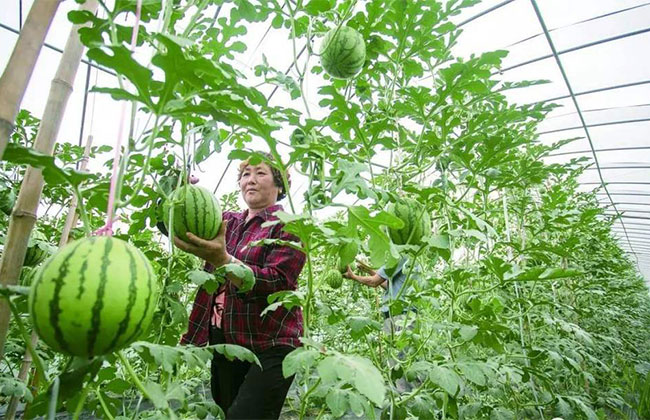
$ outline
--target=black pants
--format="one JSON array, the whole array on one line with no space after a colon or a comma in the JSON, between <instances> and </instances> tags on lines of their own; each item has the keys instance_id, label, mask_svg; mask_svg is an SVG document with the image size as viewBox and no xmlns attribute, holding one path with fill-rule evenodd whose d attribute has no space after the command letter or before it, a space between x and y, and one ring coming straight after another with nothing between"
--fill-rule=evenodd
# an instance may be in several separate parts
<instances>
[{"instance_id":1,"label":"black pants","mask_svg":"<svg viewBox=\"0 0 650 420\"><path fill-rule=\"evenodd\" d=\"M222 355L215 352L211 366L211 388L213 400L226 412L226 419L278 419L288 391L293 380L293 376L285 379L282 373L282 363L286 355L294 349L288 346L274 347L256 355L261 363L263 370L255 364L237 360L229 361ZM225 342L222 330L217 328L210 328L210 344L221 344Z\"/></svg>"}]
</instances>

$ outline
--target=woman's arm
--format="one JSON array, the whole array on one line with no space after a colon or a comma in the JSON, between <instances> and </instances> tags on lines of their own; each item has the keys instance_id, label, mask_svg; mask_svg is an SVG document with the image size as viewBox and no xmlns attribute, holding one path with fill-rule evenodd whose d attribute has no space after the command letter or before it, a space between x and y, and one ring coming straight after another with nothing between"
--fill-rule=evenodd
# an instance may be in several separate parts
<instances>
[{"instance_id":1,"label":"woman's arm","mask_svg":"<svg viewBox=\"0 0 650 420\"><path fill-rule=\"evenodd\" d=\"M387 290L388 284L387 280L383 278L378 274L376 273L370 276L362 276L354 274L348 265L346 273L343 274L344 277L352 279L362 284L372 287L376 287L380 286Z\"/></svg>"}]
</instances>

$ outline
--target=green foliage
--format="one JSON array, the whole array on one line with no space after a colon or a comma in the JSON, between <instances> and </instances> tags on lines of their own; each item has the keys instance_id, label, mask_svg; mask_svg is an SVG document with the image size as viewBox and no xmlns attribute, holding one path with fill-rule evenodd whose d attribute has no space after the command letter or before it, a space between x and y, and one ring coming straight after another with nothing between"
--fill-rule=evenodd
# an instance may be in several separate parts
<instances>
[{"instance_id":1,"label":"green foliage","mask_svg":"<svg viewBox=\"0 0 650 420\"><path fill-rule=\"evenodd\" d=\"M611 234L612 222L592 194L578 192L582 160L546 165L544 157L573 138L548 146L537 142L536 126L556 105L544 104L519 105L508 103L503 92L546 82L503 83L498 76L504 50L456 59L451 50L462 34L450 19L477 0L434 2L322 0L282 3L255 1L144 1L135 53L128 50L136 2L119 0L96 16L86 12L70 12L70 21L87 24L79 33L92 61L119 74L121 83L93 91L131 102L150 120L125 144L116 199L120 224L115 235L143 251L160 281L161 292L149 332L123 353L85 360L63 358L42 342L32 352L44 372L28 386L14 380L30 339L25 286L2 287L0 294L11 302L18 322L12 323L0 372L0 405L13 395L32 402L25 418L44 417L59 379L58 410L105 418L201 418L224 415L209 397L207 364L213 351L252 362L257 360L248 350L230 345L201 348L178 346L198 285L213 292L229 273L244 279L244 291L255 285L252 271L229 265L208 274L196 257L160 245L165 242L153 228L163 220L163 202L204 165L227 168L223 161L260 157L251 150L254 141L264 141L284 171L290 166L306 177L303 212L295 211L295 196L277 217L299 241L260 240L250 246L288 246L305 253L308 258L297 289L270 294L263 316L279 307L303 309L305 345L288 355L282 368L286 376L295 375L295 387L285 408L287 416L391 418L645 418L649 417L650 301L645 283ZM0 169L0 232L6 236L10 208L28 164L43 168L46 181L38 227L51 244L57 242L64 224L63 210L75 195L81 199L86 232L103 227L108 201L112 158L93 174L76 171L84 148L60 142L51 157L32 149L39 120L22 110ZM390 273L403 256L413 262L404 269L405 283L396 297L384 301L383 290L346 280L337 288L319 287L320 273L361 263L366 275L382 266ZM276 69L264 58L252 67L260 85L253 87L242 66L248 46L241 40L253 23L262 23L288 40L282 47L293 50L293 61ZM329 32L331 38L353 30L366 54L340 79L326 77L323 85L306 73L338 75L326 62L337 54L326 53L322 67L314 63L314 43ZM399 217L386 206L400 197L411 197L430 221L421 226L421 241L395 240L390 231L409 231L415 219ZM219 185L218 198L223 211L239 211L237 192ZM262 92L278 87L294 102L279 104ZM110 147L92 147L90 159L100 158ZM280 127L290 133L289 146L281 144ZM323 220L320 210L337 212ZM311 114L309 107L317 103L321 112ZM375 163L387 155L385 168ZM80 227L71 236L84 237Z\"/></svg>"}]
</instances>

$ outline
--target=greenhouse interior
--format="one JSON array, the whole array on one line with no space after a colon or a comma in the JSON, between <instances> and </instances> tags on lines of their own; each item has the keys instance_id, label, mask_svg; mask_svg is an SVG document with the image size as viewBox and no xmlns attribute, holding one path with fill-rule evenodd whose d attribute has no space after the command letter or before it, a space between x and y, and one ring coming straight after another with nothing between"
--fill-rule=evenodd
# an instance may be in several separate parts
<instances>
[{"instance_id":1,"label":"greenhouse interior","mask_svg":"<svg viewBox=\"0 0 650 420\"><path fill-rule=\"evenodd\" d=\"M0 418L19 419L650 419L650 0L2 0L0 20Z\"/></svg>"}]
</instances>

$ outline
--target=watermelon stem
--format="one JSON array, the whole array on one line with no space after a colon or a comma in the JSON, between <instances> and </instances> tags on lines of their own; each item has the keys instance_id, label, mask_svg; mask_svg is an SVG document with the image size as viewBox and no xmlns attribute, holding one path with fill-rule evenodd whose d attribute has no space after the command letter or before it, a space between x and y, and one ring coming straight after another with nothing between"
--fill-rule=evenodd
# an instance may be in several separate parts
<instances>
[{"instance_id":1,"label":"watermelon stem","mask_svg":"<svg viewBox=\"0 0 650 420\"><path fill-rule=\"evenodd\" d=\"M89 219L84 205L83 204L83 200L82 193L77 185L73 190L77 200L79 213L83 223L83 227L86 237L91 237L91 227Z\"/></svg>"},{"instance_id":2,"label":"watermelon stem","mask_svg":"<svg viewBox=\"0 0 650 420\"><path fill-rule=\"evenodd\" d=\"M17 308L15 304L11 299L7 299L11 311L18 326L20 334L24 341L28 351L31 355L37 371L40 376L45 379L46 382L49 382L49 377L44 367L42 360L32 345L23 322L21 318L21 312Z\"/></svg>"},{"instance_id":3,"label":"watermelon stem","mask_svg":"<svg viewBox=\"0 0 650 420\"><path fill-rule=\"evenodd\" d=\"M139 377L128 360L124 355L123 351L121 350L116 354L125 368L136 387L142 394L146 398L153 402L154 402L150 395L146 389L143 385Z\"/></svg>"},{"instance_id":4,"label":"watermelon stem","mask_svg":"<svg viewBox=\"0 0 650 420\"><path fill-rule=\"evenodd\" d=\"M105 416L110 420L114 420L114 418L110 412L102 396L101 397L101 393L97 388L95 391Z\"/></svg>"},{"instance_id":5,"label":"watermelon stem","mask_svg":"<svg viewBox=\"0 0 650 420\"><path fill-rule=\"evenodd\" d=\"M85 402L89 393L92 388L89 386L84 386L81 392L81 395L74 412L73 415L72 420L78 420L83 408L85 404Z\"/></svg>"}]
</instances>

